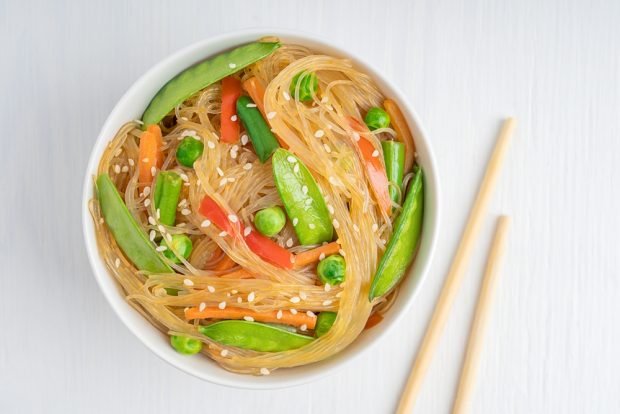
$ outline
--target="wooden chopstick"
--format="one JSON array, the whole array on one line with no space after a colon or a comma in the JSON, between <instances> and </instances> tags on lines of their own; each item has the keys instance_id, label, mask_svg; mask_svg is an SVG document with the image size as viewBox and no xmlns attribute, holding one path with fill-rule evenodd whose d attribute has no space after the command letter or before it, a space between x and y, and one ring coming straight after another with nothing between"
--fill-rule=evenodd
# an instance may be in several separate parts
<instances>
[{"instance_id":1,"label":"wooden chopstick","mask_svg":"<svg viewBox=\"0 0 620 414\"><path fill-rule=\"evenodd\" d=\"M463 414L469 412L472 391L475 381L486 329L500 266L505 248L510 219L508 216L501 216L498 220L495 233L488 257L484 276L480 291L473 322L471 328L466 352L462 368L461 375L452 414Z\"/></svg>"},{"instance_id":2,"label":"wooden chopstick","mask_svg":"<svg viewBox=\"0 0 620 414\"><path fill-rule=\"evenodd\" d=\"M507 118L503 124L496 143L460 242L437 303L431 320L402 394L397 413L402 414L411 412L421 387L422 382L429 365L462 279L464 270L469 260L471 251L480 229L483 217L486 211L510 142L516 123L513 118Z\"/></svg>"}]
</instances>

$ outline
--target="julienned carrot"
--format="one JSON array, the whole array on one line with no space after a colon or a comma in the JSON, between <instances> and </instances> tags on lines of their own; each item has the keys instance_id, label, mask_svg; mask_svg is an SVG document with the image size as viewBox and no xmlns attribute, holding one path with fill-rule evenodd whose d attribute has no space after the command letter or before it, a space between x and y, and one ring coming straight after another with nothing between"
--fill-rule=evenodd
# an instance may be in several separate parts
<instances>
[{"instance_id":1,"label":"julienned carrot","mask_svg":"<svg viewBox=\"0 0 620 414\"><path fill-rule=\"evenodd\" d=\"M239 120L237 116L236 105L237 99L241 96L242 92L241 82L235 77L230 76L222 79L222 95L221 118L220 123L221 141L229 143L236 143L239 139L239 133L240 129Z\"/></svg>"},{"instance_id":2,"label":"julienned carrot","mask_svg":"<svg viewBox=\"0 0 620 414\"><path fill-rule=\"evenodd\" d=\"M386 99L383 104L384 107L390 118L392 126L397 135L397 140L401 141L405 146L405 157L404 170L405 174L411 171L412 168L415 161L415 144L412 135L405 119L397 104L390 99Z\"/></svg>"},{"instance_id":3,"label":"julienned carrot","mask_svg":"<svg viewBox=\"0 0 620 414\"><path fill-rule=\"evenodd\" d=\"M251 318L255 321L260 322L277 323L298 326L306 325L307 329L314 329L316 322L316 316L309 316L304 312L298 312L294 314L287 310L260 312L248 309L235 307L226 307L224 310L217 307L207 307L201 311L195 307L185 309L185 317L187 320L198 319L247 319ZM279 319L278 312L281 312Z\"/></svg>"},{"instance_id":4,"label":"julienned carrot","mask_svg":"<svg viewBox=\"0 0 620 414\"><path fill-rule=\"evenodd\" d=\"M341 247L337 242L333 242L296 254L295 259L295 268L300 268L315 262L319 261L322 254L326 256L338 253Z\"/></svg>"},{"instance_id":5,"label":"julienned carrot","mask_svg":"<svg viewBox=\"0 0 620 414\"><path fill-rule=\"evenodd\" d=\"M223 257L222 258L213 269L213 270L220 271L227 270L235 266L237 264L225 253L223 253Z\"/></svg>"},{"instance_id":6,"label":"julienned carrot","mask_svg":"<svg viewBox=\"0 0 620 414\"><path fill-rule=\"evenodd\" d=\"M264 101L265 89L262 83L259 79L253 76L243 82L243 89L245 89L254 102L264 118L266 118L266 114L264 106ZM276 134L274 134L279 143L283 148L287 149L290 147Z\"/></svg>"},{"instance_id":7,"label":"julienned carrot","mask_svg":"<svg viewBox=\"0 0 620 414\"><path fill-rule=\"evenodd\" d=\"M347 117L350 127L359 135L355 139L366 166L367 176L380 208L389 215L392 209L391 201L389 193L389 183L384 165L379 152L364 135L368 135L370 132L365 124L352 117Z\"/></svg>"},{"instance_id":8,"label":"julienned carrot","mask_svg":"<svg viewBox=\"0 0 620 414\"><path fill-rule=\"evenodd\" d=\"M373 313L368 319L365 325L364 329L369 329L375 326L383 320L383 316L382 315L378 313Z\"/></svg>"},{"instance_id":9,"label":"julienned carrot","mask_svg":"<svg viewBox=\"0 0 620 414\"><path fill-rule=\"evenodd\" d=\"M160 168L163 162L163 154L162 149L163 141L160 128L156 125L149 125L146 131L143 132L140 138L139 147L139 158L138 162L139 172L139 184L144 185L149 185L153 179L153 175L152 171L153 167Z\"/></svg>"}]
</instances>

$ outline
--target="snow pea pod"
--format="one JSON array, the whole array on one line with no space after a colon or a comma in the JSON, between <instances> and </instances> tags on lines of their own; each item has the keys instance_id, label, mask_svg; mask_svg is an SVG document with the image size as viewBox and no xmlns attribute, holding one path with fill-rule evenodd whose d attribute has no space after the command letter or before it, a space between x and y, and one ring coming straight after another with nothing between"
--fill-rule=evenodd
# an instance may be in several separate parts
<instances>
[{"instance_id":1,"label":"snow pea pod","mask_svg":"<svg viewBox=\"0 0 620 414\"><path fill-rule=\"evenodd\" d=\"M400 188L402 184L404 168L405 154L405 149L404 144L396 141L381 141L386 169L387 177L390 183ZM389 191L390 197L394 202L399 203L401 198L398 190L390 186Z\"/></svg>"},{"instance_id":2,"label":"snow pea pod","mask_svg":"<svg viewBox=\"0 0 620 414\"><path fill-rule=\"evenodd\" d=\"M236 107L238 115L247 131L253 146L261 163L265 163L277 148L279 148L279 144L271 129L254 103L248 96L242 96L237 99Z\"/></svg>"},{"instance_id":3,"label":"snow pea pod","mask_svg":"<svg viewBox=\"0 0 620 414\"><path fill-rule=\"evenodd\" d=\"M334 323L337 316L336 312L324 311L319 313L315 329L315 336L320 337L324 335L330 330Z\"/></svg>"},{"instance_id":4,"label":"snow pea pod","mask_svg":"<svg viewBox=\"0 0 620 414\"><path fill-rule=\"evenodd\" d=\"M384 295L400 281L409 265L413 260L422 229L424 196L423 187L423 175L422 170L418 169L405 199L402 211L396 220L393 233L388 244L385 252L380 261L369 292L369 301Z\"/></svg>"},{"instance_id":5,"label":"snow pea pod","mask_svg":"<svg viewBox=\"0 0 620 414\"><path fill-rule=\"evenodd\" d=\"M297 334L272 326L260 323L236 320L226 320L206 326L202 326L198 328L201 333L215 341L225 345L262 352L278 352L295 349L299 348L312 342L312 337Z\"/></svg>"},{"instance_id":6,"label":"snow pea pod","mask_svg":"<svg viewBox=\"0 0 620 414\"><path fill-rule=\"evenodd\" d=\"M331 241L333 237L333 225L324 199L316 182L305 165L293 154L283 149L277 149L272 158L273 175L278 192L282 200L288 216L293 224L297 237L302 245L312 245Z\"/></svg>"},{"instance_id":7,"label":"snow pea pod","mask_svg":"<svg viewBox=\"0 0 620 414\"><path fill-rule=\"evenodd\" d=\"M141 118L145 125L157 124L176 106L200 90L222 79L267 56L281 46L276 42L254 42L234 49L206 60L183 71L166 83L153 98Z\"/></svg>"},{"instance_id":8,"label":"snow pea pod","mask_svg":"<svg viewBox=\"0 0 620 414\"><path fill-rule=\"evenodd\" d=\"M159 210L159 220L163 225L172 226L175 224L177 206L183 182L181 178L177 173L170 171L163 171L158 174L153 195L155 208Z\"/></svg>"},{"instance_id":9,"label":"snow pea pod","mask_svg":"<svg viewBox=\"0 0 620 414\"><path fill-rule=\"evenodd\" d=\"M153 273L173 273L172 269L166 264L160 255L152 245L146 235L139 226L127 208L114 184L107 174L101 174L97 180L97 192L102 214L106 224L110 230L120 248L131 262L140 270L144 270Z\"/></svg>"}]
</instances>

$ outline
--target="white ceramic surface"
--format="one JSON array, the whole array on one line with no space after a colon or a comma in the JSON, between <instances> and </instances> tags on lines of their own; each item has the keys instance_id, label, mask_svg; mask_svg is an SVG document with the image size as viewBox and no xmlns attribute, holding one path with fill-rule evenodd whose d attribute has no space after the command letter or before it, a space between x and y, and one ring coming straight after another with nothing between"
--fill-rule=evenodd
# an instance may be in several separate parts
<instances>
[{"instance_id":1,"label":"white ceramic surface","mask_svg":"<svg viewBox=\"0 0 620 414\"><path fill-rule=\"evenodd\" d=\"M433 254L438 232L440 212L439 207L439 184L429 138L425 132L418 117L398 88L369 65L345 50L313 35L276 29L255 29L225 34L196 43L179 51L156 65L136 81L115 106L101 130L91 154L84 180L82 203L82 220L84 237L89 258L96 280L109 303L122 321L150 350L174 366L201 379L228 386L257 389L267 389L299 385L327 375L335 369L352 360L362 352L369 350L390 329L397 325L401 317L411 305L423 281ZM259 377L235 374L226 371L207 358L183 356L175 352L169 345L168 337L163 335L127 304L112 277L108 273L98 253L94 233L94 226L88 210L88 201L93 195L92 177L105 146L121 125L130 119L138 119L151 98L165 82L184 69L201 60L238 45L252 41L267 35L276 35L284 42L306 45L316 51L351 59L356 66L373 77L385 95L397 101L407 118L415 137L419 163L425 171L425 214L423 234L419 252L415 261L402 285L399 296L383 322L371 329L362 333L358 339L341 353L321 363L289 369L277 370L269 376Z\"/></svg>"}]
</instances>

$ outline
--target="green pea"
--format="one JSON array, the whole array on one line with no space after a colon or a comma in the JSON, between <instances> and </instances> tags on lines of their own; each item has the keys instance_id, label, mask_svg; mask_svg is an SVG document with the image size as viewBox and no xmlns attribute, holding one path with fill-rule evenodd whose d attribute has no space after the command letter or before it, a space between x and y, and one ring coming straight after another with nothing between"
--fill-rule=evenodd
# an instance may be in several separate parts
<instances>
[{"instance_id":1,"label":"green pea","mask_svg":"<svg viewBox=\"0 0 620 414\"><path fill-rule=\"evenodd\" d=\"M326 334L330 330L336 319L337 313L335 312L324 311L319 313L315 327L315 333L316 337L320 337Z\"/></svg>"},{"instance_id":2,"label":"green pea","mask_svg":"<svg viewBox=\"0 0 620 414\"><path fill-rule=\"evenodd\" d=\"M381 108L377 107L372 107L367 113L364 120L369 129L372 130L389 127L390 123L390 118L387 112Z\"/></svg>"},{"instance_id":3,"label":"green pea","mask_svg":"<svg viewBox=\"0 0 620 414\"><path fill-rule=\"evenodd\" d=\"M181 142L177 148L176 155L177 161L182 165L186 167L192 168L194 163L202 154L204 150L204 146L203 142L199 140L194 137L186 136Z\"/></svg>"},{"instance_id":4,"label":"green pea","mask_svg":"<svg viewBox=\"0 0 620 414\"><path fill-rule=\"evenodd\" d=\"M180 255L184 258L188 259L192 251L193 247L192 241L189 237L184 234L176 234L172 236L172 240L168 242L163 238L160 243L161 247L162 246L170 247L163 252L164 256L166 257L175 263L181 263L181 261L175 254L172 250L173 249Z\"/></svg>"},{"instance_id":5,"label":"green pea","mask_svg":"<svg viewBox=\"0 0 620 414\"><path fill-rule=\"evenodd\" d=\"M201 351L203 345L201 341L191 338L184 336L180 336L172 335L170 339L171 344L174 349L178 352L185 355L192 355L197 353Z\"/></svg>"},{"instance_id":6,"label":"green pea","mask_svg":"<svg viewBox=\"0 0 620 414\"><path fill-rule=\"evenodd\" d=\"M273 206L259 211L255 214L254 223L258 231L262 234L269 237L274 236L280 232L286 223L286 217L284 212L280 206Z\"/></svg>"},{"instance_id":7,"label":"green pea","mask_svg":"<svg viewBox=\"0 0 620 414\"><path fill-rule=\"evenodd\" d=\"M315 73L311 72L301 72L296 75L293 78L290 85L290 95L294 98L296 92L297 84L301 76L299 88L299 101L311 101L313 93L315 94L318 90L318 79Z\"/></svg>"},{"instance_id":8,"label":"green pea","mask_svg":"<svg viewBox=\"0 0 620 414\"><path fill-rule=\"evenodd\" d=\"M341 255L335 254L337 255L331 255L320 261L317 267L317 273L320 280L324 283L328 283L331 285L337 285L343 283L345 278L346 264L344 259Z\"/></svg>"}]
</instances>

